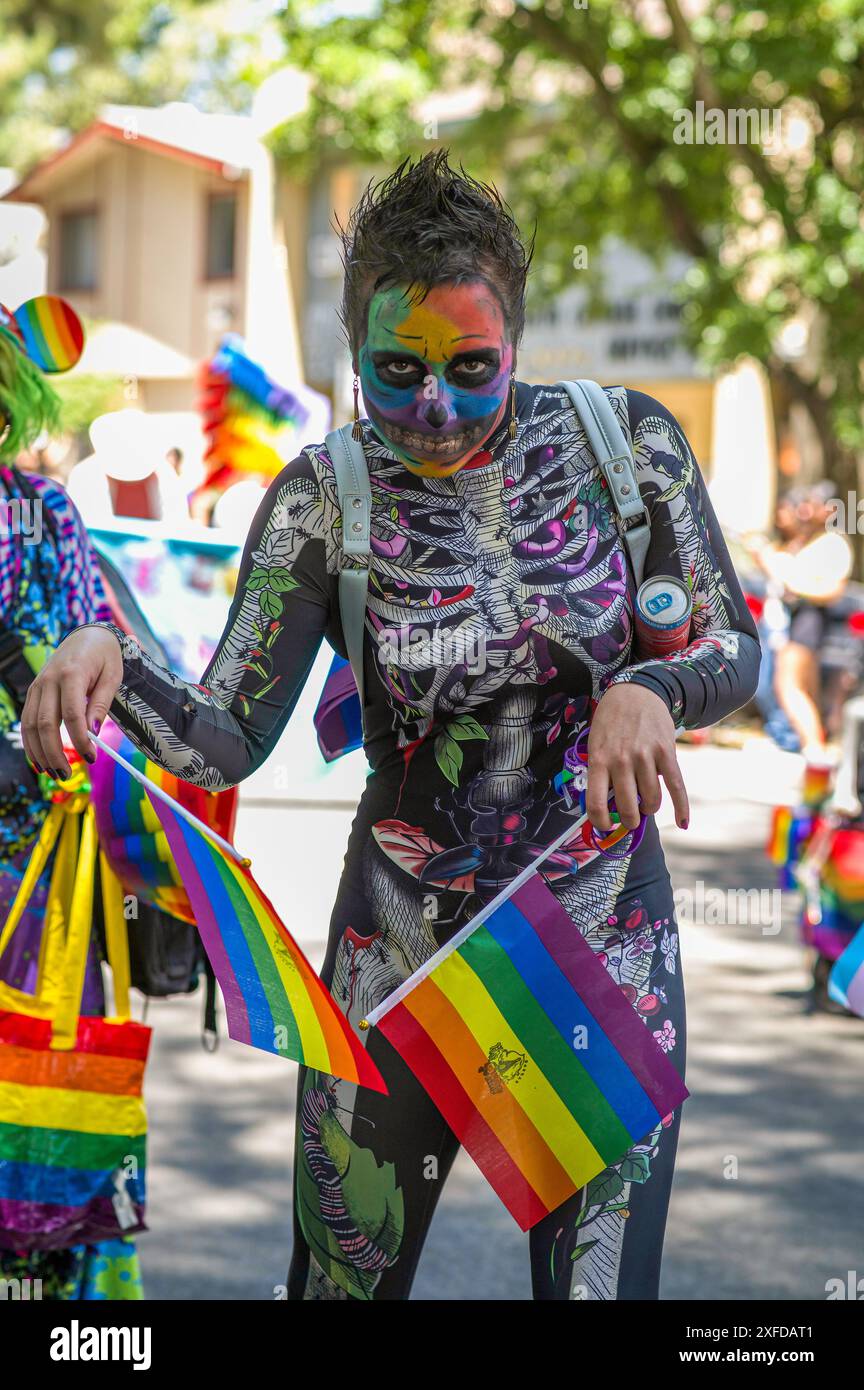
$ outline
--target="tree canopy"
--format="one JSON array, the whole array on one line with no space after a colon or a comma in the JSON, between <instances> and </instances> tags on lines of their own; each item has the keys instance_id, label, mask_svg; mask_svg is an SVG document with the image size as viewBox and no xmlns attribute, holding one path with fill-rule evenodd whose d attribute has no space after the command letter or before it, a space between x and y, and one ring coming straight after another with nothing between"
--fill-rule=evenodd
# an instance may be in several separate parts
<instances>
[{"instance_id":1,"label":"tree canopy","mask_svg":"<svg viewBox=\"0 0 864 1390\"><path fill-rule=\"evenodd\" d=\"M328 156L390 166L439 136L473 174L501 181L521 224L538 226L534 293L549 294L572 282L574 245L595 249L613 232L657 260L675 248L693 259L682 290L684 329L703 361L718 367L750 352L763 363L774 385L807 408L839 484L856 485L854 452L864 447L861 364L864 341L864 9L857 0L774 0L748 7L717 0L545 0L382 0L362 6L336 6L315 0L288 0L283 20L288 59L313 77L310 105L278 133L277 150L297 165ZM477 90L476 110L440 133L423 121L424 97L467 89ZM727 123L724 141L715 142L710 112L752 114L756 120ZM690 143L682 142L682 112L697 113L709 114ZM760 121L779 122L779 140L763 143Z\"/></svg>"},{"instance_id":2,"label":"tree canopy","mask_svg":"<svg viewBox=\"0 0 864 1390\"><path fill-rule=\"evenodd\" d=\"M277 130L273 148L295 174L314 174L328 159L386 169L435 141L447 143L470 172L502 185L523 227L538 226L533 286L535 302L572 283L575 273L596 293L597 254L606 235L615 234L660 262L670 250L684 250L692 262L681 291L684 331L704 363L720 367L749 352L763 363L778 394L804 405L824 442L826 468L841 486L857 486L855 453L864 448L862 359L864 339L864 9L859 0L767 0L747 7L721 0L287 0L281 7L268 0L48 0L8 0L0 17L0 159L21 168L49 149L60 131L79 129L108 101L157 105L172 99L192 100L204 110L246 110L262 77L286 61L312 79L308 107ZM682 113L708 113L692 139L682 141ZM757 127L763 118L779 120L779 139L766 143ZM436 128L427 105L432 97L454 112ZM574 247L589 248L588 270L574 270ZM745 133L729 136L739 112Z\"/></svg>"},{"instance_id":3,"label":"tree canopy","mask_svg":"<svg viewBox=\"0 0 864 1390\"><path fill-rule=\"evenodd\" d=\"M105 103L159 105L172 100L192 101L204 111L247 111L258 82L284 51L270 0L159 0L39 0L6 0L0 11L0 162L21 171L53 150L62 135L75 132L90 122Z\"/></svg>"}]
</instances>

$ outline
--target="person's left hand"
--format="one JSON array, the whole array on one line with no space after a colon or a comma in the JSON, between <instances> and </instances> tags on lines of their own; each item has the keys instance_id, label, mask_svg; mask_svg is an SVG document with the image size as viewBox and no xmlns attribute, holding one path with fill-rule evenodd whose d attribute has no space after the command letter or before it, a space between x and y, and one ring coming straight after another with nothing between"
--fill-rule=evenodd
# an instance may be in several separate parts
<instances>
[{"instance_id":1,"label":"person's left hand","mask_svg":"<svg viewBox=\"0 0 864 1390\"><path fill-rule=\"evenodd\" d=\"M612 790L621 822L627 829L636 829L642 813L649 815L657 811L661 803L660 776L664 781L672 799L677 826L685 830L689 822L689 805L686 790L676 756L674 722L662 698L638 683L623 683L609 686L600 699L592 719L587 747L588 761L586 808L589 820L598 831L608 831L613 827L607 802Z\"/></svg>"}]
</instances>

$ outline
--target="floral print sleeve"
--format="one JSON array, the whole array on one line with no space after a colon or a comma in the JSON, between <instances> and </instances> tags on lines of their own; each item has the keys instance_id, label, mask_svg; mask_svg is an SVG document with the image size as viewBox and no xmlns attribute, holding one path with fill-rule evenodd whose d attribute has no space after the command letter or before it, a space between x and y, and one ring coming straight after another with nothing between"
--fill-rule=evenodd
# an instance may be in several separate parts
<instances>
[{"instance_id":1,"label":"floral print sleeve","mask_svg":"<svg viewBox=\"0 0 864 1390\"><path fill-rule=\"evenodd\" d=\"M645 578L664 573L685 580L693 599L693 641L682 651L666 658L653 658L630 665L611 678L609 684L632 682L645 686L663 698L679 730L705 728L743 705L755 690L761 653L758 638L693 451L676 419L661 403L642 392L627 390L629 423L639 485L651 515L651 540L645 568Z\"/></svg>"},{"instance_id":2,"label":"floral print sleeve","mask_svg":"<svg viewBox=\"0 0 864 1390\"><path fill-rule=\"evenodd\" d=\"M254 518L242 557L236 591L219 645L199 684L188 683L150 658L133 638L111 623L97 625L110 627L120 641L125 675L109 712L139 748L182 779L213 790L233 785L256 769L272 751L295 705L315 659L331 613L334 579L328 572L328 553L332 563L334 512L311 459L303 454L286 466L269 487Z\"/></svg>"}]
</instances>

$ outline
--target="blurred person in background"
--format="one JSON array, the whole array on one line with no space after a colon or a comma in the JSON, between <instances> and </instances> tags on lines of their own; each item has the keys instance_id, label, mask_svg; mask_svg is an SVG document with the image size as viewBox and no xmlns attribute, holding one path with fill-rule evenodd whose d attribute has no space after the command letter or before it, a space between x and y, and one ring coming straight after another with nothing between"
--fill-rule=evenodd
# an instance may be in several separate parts
<instances>
[{"instance_id":1,"label":"blurred person in background","mask_svg":"<svg viewBox=\"0 0 864 1390\"><path fill-rule=\"evenodd\" d=\"M800 533L796 510L798 498L794 491L779 496L775 510L774 527L775 540L769 541L764 535L756 540L741 537L748 554L756 563L765 578L765 596L757 626L762 647L762 658L755 700L763 719L765 732L783 751L800 752L799 738L777 696L775 688L776 656L788 640L789 612L784 600L785 591L782 583L772 577L766 568L771 554L796 544Z\"/></svg>"},{"instance_id":2,"label":"blurred person in background","mask_svg":"<svg viewBox=\"0 0 864 1390\"><path fill-rule=\"evenodd\" d=\"M134 408L105 413L92 422L89 433L95 451L75 465L68 479L68 491L88 524L95 525L101 520L124 517L163 522L167 525L185 525L189 519L188 503L176 468L167 457L159 457L158 426L143 412Z\"/></svg>"},{"instance_id":3,"label":"blurred person in background","mask_svg":"<svg viewBox=\"0 0 864 1390\"><path fill-rule=\"evenodd\" d=\"M843 596L851 574L853 553L847 536L827 525L833 512L830 503L836 492L833 482L825 480L814 485L793 490L779 501L777 517L778 541L754 548L753 555L768 580L770 598L781 601L787 618L778 620L770 644L774 667L773 688L778 703L796 737L797 746L809 761L825 758L829 734L824 711L826 700L819 659L832 618L832 606Z\"/></svg>"}]
</instances>

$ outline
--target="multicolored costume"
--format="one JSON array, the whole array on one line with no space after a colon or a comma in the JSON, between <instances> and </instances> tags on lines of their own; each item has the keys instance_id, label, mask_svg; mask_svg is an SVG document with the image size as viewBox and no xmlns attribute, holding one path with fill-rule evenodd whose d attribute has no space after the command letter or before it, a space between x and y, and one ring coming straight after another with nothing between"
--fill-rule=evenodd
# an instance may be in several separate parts
<instances>
[{"instance_id":1,"label":"multicolored costume","mask_svg":"<svg viewBox=\"0 0 864 1390\"><path fill-rule=\"evenodd\" d=\"M35 674L64 636L84 622L111 619L96 558L80 516L63 488L53 480L17 470L11 461L41 430L56 423L57 400L42 379L41 372L64 370L77 360L83 341L79 322L67 304L53 296L41 296L12 313L0 306L0 565L0 628L19 639L25 660ZM0 1251L0 1277L40 1279L42 1298L141 1297L135 1242L119 1241L48 1252ZM50 803L16 750L20 748L19 715L9 692L0 684L0 922L7 916ZM0 978L29 994L35 986L44 908L54 859L52 855L26 910L26 915L0 963ZM81 1009L90 1014L104 1013L101 971L92 944Z\"/></svg>"},{"instance_id":2,"label":"multicolored costume","mask_svg":"<svg viewBox=\"0 0 864 1390\"><path fill-rule=\"evenodd\" d=\"M639 481L653 520L646 574L677 574L693 591L695 641L673 658L630 664L634 594L623 539L591 449L562 389L517 383L515 440L505 419L479 453L446 478L414 474L361 422L373 491L372 558L366 623L367 754L371 769L352 827L322 975L354 1025L565 828L563 800L552 782L608 684L635 681L658 694L680 729L705 727L747 702L756 686L759 644L692 451L674 417L652 397L615 386L607 393L636 457ZM224 787L249 775L274 750L324 637L345 656L337 593L341 548L341 518L332 464L323 446L311 446L283 470L269 489L253 524L225 632L199 686L185 682L152 661L118 628L125 675L110 713L141 749L171 772L205 787ZM363 1035L391 1090L386 1098L312 1071L300 1072L295 1173L295 1248L289 1283L290 1299L407 1298L424 1238L457 1147L454 1135L383 1036L375 1029ZM573 921L683 1074L685 1034L684 1000L671 888L653 818L637 850L621 859L586 853L580 832L540 870ZM530 1232L535 1298L655 1298L680 1111L623 1158ZM488 1058L490 1084L518 1086L519 1058L501 1052Z\"/></svg>"}]
</instances>

